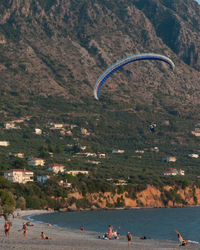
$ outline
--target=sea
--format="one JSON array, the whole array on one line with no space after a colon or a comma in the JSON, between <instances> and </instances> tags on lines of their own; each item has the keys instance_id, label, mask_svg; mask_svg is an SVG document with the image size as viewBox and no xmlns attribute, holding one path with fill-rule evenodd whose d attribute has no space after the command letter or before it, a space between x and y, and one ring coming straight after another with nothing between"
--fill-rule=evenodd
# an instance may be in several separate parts
<instances>
[{"instance_id":1,"label":"sea","mask_svg":"<svg viewBox=\"0 0 200 250\"><path fill-rule=\"evenodd\" d=\"M177 236L175 231L179 231L184 239L191 240L191 241L200 242L200 207L186 207L182 208L148 208L143 209L103 210L91 211L69 212L59 212L36 215L29 217L30 220L49 224L74 230L79 230L81 226L86 230L92 232L97 232L97 235L101 235L108 230L108 225L112 225L121 235L126 235L127 232L131 232L135 236L157 239L164 239L177 241Z\"/></svg>"}]
</instances>

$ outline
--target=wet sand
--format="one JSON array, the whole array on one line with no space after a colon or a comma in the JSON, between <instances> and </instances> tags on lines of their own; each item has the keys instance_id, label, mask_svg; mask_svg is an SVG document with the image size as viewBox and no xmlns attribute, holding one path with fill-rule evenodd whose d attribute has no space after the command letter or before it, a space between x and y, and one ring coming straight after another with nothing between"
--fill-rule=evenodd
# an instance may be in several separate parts
<instances>
[{"instance_id":1,"label":"wet sand","mask_svg":"<svg viewBox=\"0 0 200 250\"><path fill-rule=\"evenodd\" d=\"M33 210L28 211L24 211L20 212L21 218L11 219L12 225L9 238L5 237L4 232L4 220L2 217L0 220L0 249L11 250L9 249L24 250L30 250L34 249L41 250L59 250L63 249L68 250L86 250L95 249L100 250L106 249L110 250L131 249L151 250L158 249L180 249L178 242L163 240L150 239L142 240L137 237L133 237L132 245L128 246L127 241L125 236L121 236L119 240L108 240L98 239L98 233L94 232L89 232L77 230L77 231L67 229L54 226L48 226L48 225L36 222L31 222L35 226L29 226L28 231L27 238L24 238L23 231L19 231L19 229L22 229L22 223L29 221L23 218L29 215L46 212L47 211ZM200 245L193 244L189 244L189 246L183 246L180 248L187 249L200 249ZM52 239L49 240L44 240L40 238L41 232L45 232L46 235Z\"/></svg>"}]
</instances>

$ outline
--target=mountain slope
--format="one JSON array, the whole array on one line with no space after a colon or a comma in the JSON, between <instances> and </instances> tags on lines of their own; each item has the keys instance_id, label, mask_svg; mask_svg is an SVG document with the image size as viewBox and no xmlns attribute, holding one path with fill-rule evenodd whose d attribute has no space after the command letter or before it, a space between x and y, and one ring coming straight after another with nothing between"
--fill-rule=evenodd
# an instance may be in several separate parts
<instances>
[{"instance_id":1,"label":"mountain slope","mask_svg":"<svg viewBox=\"0 0 200 250\"><path fill-rule=\"evenodd\" d=\"M180 99L195 104L199 103L199 50L199 6L193 1L172 1L168 4L161 0L129 1L116 1L112 3L108 1L65 1L19 0L17 1L5 1L1 2L0 47L1 56L0 65L1 75L0 73L1 90L16 92L28 99L30 95L55 96L63 96L74 102L80 102L80 96L92 98L92 88L100 73L108 66L117 60L133 53L149 52L162 53L173 59L176 65L176 69L174 73L169 72L164 66L154 63L139 63L128 66L120 72L116 73L103 89L102 94L106 94L107 90L113 94L107 98L132 102L133 96L135 101L150 103L158 92L166 96L174 97L174 102L183 103Z\"/></svg>"}]
</instances>

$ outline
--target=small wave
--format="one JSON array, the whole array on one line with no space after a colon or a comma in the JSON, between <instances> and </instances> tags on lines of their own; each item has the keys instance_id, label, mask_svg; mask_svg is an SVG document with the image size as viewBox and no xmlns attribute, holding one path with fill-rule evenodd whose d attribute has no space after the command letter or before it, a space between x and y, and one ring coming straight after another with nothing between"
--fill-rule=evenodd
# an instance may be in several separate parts
<instances>
[{"instance_id":1,"label":"small wave","mask_svg":"<svg viewBox=\"0 0 200 250\"><path fill-rule=\"evenodd\" d=\"M198 244L200 244L200 243L196 241L188 240L189 243Z\"/></svg>"}]
</instances>

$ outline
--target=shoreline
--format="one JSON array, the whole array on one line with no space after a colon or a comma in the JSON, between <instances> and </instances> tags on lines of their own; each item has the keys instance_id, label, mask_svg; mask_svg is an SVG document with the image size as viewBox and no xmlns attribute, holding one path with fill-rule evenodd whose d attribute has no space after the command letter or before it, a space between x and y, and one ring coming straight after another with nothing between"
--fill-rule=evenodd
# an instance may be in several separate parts
<instances>
[{"instance_id":1,"label":"shoreline","mask_svg":"<svg viewBox=\"0 0 200 250\"><path fill-rule=\"evenodd\" d=\"M146 250L163 249L179 249L178 241L176 242L165 240L150 239L142 240L138 237L134 237L131 245L129 247L126 238L123 234L119 240L108 240L98 239L98 232L83 231L77 230L73 230L52 225L50 226L46 224L32 220L31 222L35 226L29 226L28 231L27 238L24 238L22 231L19 231L22 227L23 222L29 221L28 217L45 213L52 213L52 211L42 210L25 210L23 211L16 211L15 214L20 213L21 218L11 218L12 225L10 234L10 238L6 238L3 231L4 220L2 217L0 220L1 227L0 240L0 249L11 249L22 250L20 249L29 250L35 249L46 250L58 250L65 249L69 250L94 249L100 250L101 249L115 250L122 249L142 249ZM45 232L46 235L52 239L49 240L42 240L40 236L41 232ZM198 245L190 244L184 247L186 249L199 249Z\"/></svg>"}]
</instances>

